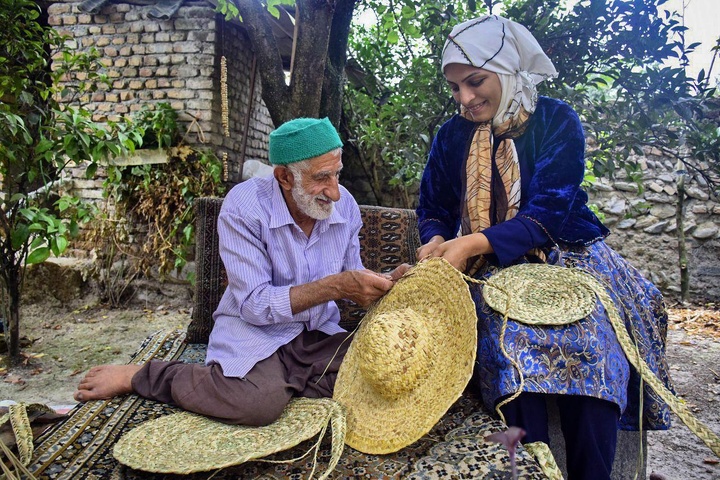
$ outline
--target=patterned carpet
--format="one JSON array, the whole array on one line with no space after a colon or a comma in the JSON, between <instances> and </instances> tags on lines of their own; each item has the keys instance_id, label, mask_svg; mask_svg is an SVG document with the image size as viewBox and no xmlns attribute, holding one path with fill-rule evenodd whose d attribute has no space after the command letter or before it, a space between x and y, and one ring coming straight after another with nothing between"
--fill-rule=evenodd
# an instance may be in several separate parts
<instances>
[{"instance_id":1,"label":"patterned carpet","mask_svg":"<svg viewBox=\"0 0 720 480\"><path fill-rule=\"evenodd\" d=\"M112 456L113 446L122 435L141 423L173 412L177 409L132 395L105 401L88 402L75 408L68 419L37 439L33 460L29 468L38 479L152 479L223 479L307 479L314 468L312 455L292 463L273 463L255 461L217 472L208 472L185 476L156 474L132 470L118 463ZM503 447L485 442L482 438L489 433L503 429L503 424L489 416L472 395L465 395L452 407L431 432L413 444L394 454L380 456L364 454L345 446L341 460L329 478L338 479L510 479L509 460ZM157 332L149 337L134 356L131 363L143 363L152 358L169 360L178 359L188 362L202 362L205 354L205 344L185 344L185 331ZM537 464L527 452L520 447L517 460L520 479L541 479L545 477ZM274 460L297 458L310 449L315 440L309 440L290 450L267 458ZM330 456L329 440L324 440L317 457L316 475L324 471Z\"/></svg>"}]
</instances>

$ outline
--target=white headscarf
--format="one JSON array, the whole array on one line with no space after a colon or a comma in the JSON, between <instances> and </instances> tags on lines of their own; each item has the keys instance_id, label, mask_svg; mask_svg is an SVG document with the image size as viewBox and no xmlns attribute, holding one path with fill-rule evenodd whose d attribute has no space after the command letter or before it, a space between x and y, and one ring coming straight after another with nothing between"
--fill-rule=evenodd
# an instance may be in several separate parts
<instances>
[{"instance_id":1,"label":"white headscarf","mask_svg":"<svg viewBox=\"0 0 720 480\"><path fill-rule=\"evenodd\" d=\"M498 125L515 116L521 106L529 113L534 112L537 101L536 85L545 79L557 76L557 71L532 34L520 24L496 15L486 15L460 24L453 28L443 49L442 66L443 72L447 64L456 63L469 65L497 73L501 81L502 91L501 105L493 121L493 125Z\"/></svg>"}]
</instances>

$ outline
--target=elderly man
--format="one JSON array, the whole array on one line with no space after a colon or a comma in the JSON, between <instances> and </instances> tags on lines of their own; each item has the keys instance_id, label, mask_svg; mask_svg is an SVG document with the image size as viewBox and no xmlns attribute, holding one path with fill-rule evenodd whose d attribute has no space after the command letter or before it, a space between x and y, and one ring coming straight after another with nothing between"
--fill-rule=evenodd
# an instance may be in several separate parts
<instances>
[{"instance_id":1,"label":"elderly man","mask_svg":"<svg viewBox=\"0 0 720 480\"><path fill-rule=\"evenodd\" d=\"M251 179L235 186L226 196L218 221L221 256L227 271L229 284L214 315L215 324L209 341L205 365L155 361L142 365L105 365L90 369L73 396L80 402L134 392L144 397L175 405L229 423L255 426L268 424L277 419L292 396L331 397L337 372L349 344L348 335L339 325L339 312L335 300L349 299L365 307L385 294L407 267L398 268L392 275L382 275L364 269L360 261L358 233L362 223L355 199L337 182L342 169L340 137L328 119L299 118L285 123L270 134L269 149L270 162L275 166L273 177Z\"/></svg>"}]
</instances>

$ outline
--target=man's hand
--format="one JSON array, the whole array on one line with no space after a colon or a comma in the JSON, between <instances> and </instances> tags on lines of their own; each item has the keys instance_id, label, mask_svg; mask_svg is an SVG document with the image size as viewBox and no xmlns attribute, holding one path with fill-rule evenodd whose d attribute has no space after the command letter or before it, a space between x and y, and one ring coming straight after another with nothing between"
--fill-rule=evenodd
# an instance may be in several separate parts
<instances>
[{"instance_id":1,"label":"man's hand","mask_svg":"<svg viewBox=\"0 0 720 480\"><path fill-rule=\"evenodd\" d=\"M401 278L412 266L406 263L404 263L394 269L389 275L391 280L395 282Z\"/></svg>"},{"instance_id":2,"label":"man's hand","mask_svg":"<svg viewBox=\"0 0 720 480\"><path fill-rule=\"evenodd\" d=\"M388 274L380 274L367 269L359 270L350 270L335 274L310 283L291 287L290 292L291 313L295 314L328 301L345 299L350 300L363 307L367 307L388 292L399 278L411 267L407 264L402 264Z\"/></svg>"},{"instance_id":3,"label":"man's hand","mask_svg":"<svg viewBox=\"0 0 720 480\"><path fill-rule=\"evenodd\" d=\"M348 299L363 307L368 306L381 297L391 289L394 283L391 275L381 274L365 269L363 270L351 270L343 272L338 275L340 281L338 287L341 293L341 298Z\"/></svg>"}]
</instances>

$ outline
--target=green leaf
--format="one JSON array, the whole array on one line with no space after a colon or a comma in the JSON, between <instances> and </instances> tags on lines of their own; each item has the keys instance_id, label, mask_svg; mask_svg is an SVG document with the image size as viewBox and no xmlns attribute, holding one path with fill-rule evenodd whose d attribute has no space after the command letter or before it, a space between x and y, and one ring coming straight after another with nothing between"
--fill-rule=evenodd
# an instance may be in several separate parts
<instances>
[{"instance_id":1,"label":"green leaf","mask_svg":"<svg viewBox=\"0 0 720 480\"><path fill-rule=\"evenodd\" d=\"M187 224L183 230L183 236L185 241L189 243L191 240L193 235L194 229L192 224Z\"/></svg>"},{"instance_id":2,"label":"green leaf","mask_svg":"<svg viewBox=\"0 0 720 480\"><path fill-rule=\"evenodd\" d=\"M33 240L31 241L30 246L30 250L33 250L40 247L45 245L45 240L43 237L39 236L35 236Z\"/></svg>"},{"instance_id":3,"label":"green leaf","mask_svg":"<svg viewBox=\"0 0 720 480\"><path fill-rule=\"evenodd\" d=\"M36 147L36 151L39 153L43 153L52 149L54 145L52 141L51 140L46 138L42 138L38 143Z\"/></svg>"},{"instance_id":4,"label":"green leaf","mask_svg":"<svg viewBox=\"0 0 720 480\"><path fill-rule=\"evenodd\" d=\"M402 7L402 17L407 18L414 18L416 13L414 9L409 6L406 5Z\"/></svg>"},{"instance_id":5,"label":"green leaf","mask_svg":"<svg viewBox=\"0 0 720 480\"><path fill-rule=\"evenodd\" d=\"M41 247L34 250L28 255L26 262L28 264L34 264L41 263L48 259L51 253L49 248L45 247Z\"/></svg>"},{"instance_id":6,"label":"green leaf","mask_svg":"<svg viewBox=\"0 0 720 480\"><path fill-rule=\"evenodd\" d=\"M20 250L25 243L29 239L30 232L26 224L17 224L11 235L11 245L14 250Z\"/></svg>"},{"instance_id":7,"label":"green leaf","mask_svg":"<svg viewBox=\"0 0 720 480\"><path fill-rule=\"evenodd\" d=\"M277 7L276 6L271 4L271 2L268 2L267 9L270 14L277 19L281 18L280 17L280 13Z\"/></svg>"},{"instance_id":8,"label":"green leaf","mask_svg":"<svg viewBox=\"0 0 720 480\"><path fill-rule=\"evenodd\" d=\"M55 202L60 212L63 212L70 208L71 204L68 198L64 197Z\"/></svg>"},{"instance_id":9,"label":"green leaf","mask_svg":"<svg viewBox=\"0 0 720 480\"><path fill-rule=\"evenodd\" d=\"M87 166L85 173L86 178L90 179L94 177L96 173L98 167L97 163L93 162Z\"/></svg>"},{"instance_id":10,"label":"green leaf","mask_svg":"<svg viewBox=\"0 0 720 480\"><path fill-rule=\"evenodd\" d=\"M73 238L75 238L79 235L80 231L78 222L76 221L71 221L69 227L68 231L69 235Z\"/></svg>"},{"instance_id":11,"label":"green leaf","mask_svg":"<svg viewBox=\"0 0 720 480\"><path fill-rule=\"evenodd\" d=\"M51 243L53 247L53 252L55 256L59 257L66 249L69 243L67 239L63 236L57 236Z\"/></svg>"},{"instance_id":12,"label":"green leaf","mask_svg":"<svg viewBox=\"0 0 720 480\"><path fill-rule=\"evenodd\" d=\"M31 221L34 219L35 215L35 209L27 208L23 208L18 210L20 214L28 220Z\"/></svg>"},{"instance_id":13,"label":"green leaf","mask_svg":"<svg viewBox=\"0 0 720 480\"><path fill-rule=\"evenodd\" d=\"M11 196L9 204L14 204L27 197L26 196L24 193L16 193Z\"/></svg>"}]
</instances>

